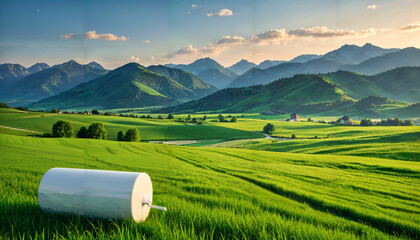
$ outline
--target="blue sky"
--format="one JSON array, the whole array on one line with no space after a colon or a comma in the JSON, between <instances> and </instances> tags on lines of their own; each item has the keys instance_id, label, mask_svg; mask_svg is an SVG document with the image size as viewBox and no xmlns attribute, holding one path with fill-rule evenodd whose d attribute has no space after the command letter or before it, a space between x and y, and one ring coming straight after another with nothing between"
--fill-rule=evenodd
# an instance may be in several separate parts
<instances>
[{"instance_id":1,"label":"blue sky","mask_svg":"<svg viewBox=\"0 0 420 240\"><path fill-rule=\"evenodd\" d=\"M344 44L353 44L362 45L367 42L387 48L396 47L402 48L411 46L420 47L420 2L416 0L322 0L318 1L242 0L193 0L109 1L105 0L67 1L40 1L2 0L0 11L0 63L11 62L29 66L37 62L45 62L51 65L74 59L84 64L94 60L109 68L114 68L132 61L145 65L168 63L188 63L202 57L210 57L227 66L244 59L258 63L266 59L288 60L301 54L321 54L339 47Z\"/></svg>"}]
</instances>

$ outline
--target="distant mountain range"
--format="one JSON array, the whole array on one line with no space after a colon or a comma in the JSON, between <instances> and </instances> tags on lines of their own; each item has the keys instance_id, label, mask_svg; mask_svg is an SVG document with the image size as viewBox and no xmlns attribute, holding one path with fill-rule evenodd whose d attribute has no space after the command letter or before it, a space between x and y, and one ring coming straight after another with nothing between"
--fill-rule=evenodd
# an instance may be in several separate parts
<instances>
[{"instance_id":1,"label":"distant mountain range","mask_svg":"<svg viewBox=\"0 0 420 240\"><path fill-rule=\"evenodd\" d=\"M228 112L263 112L273 110L289 112L297 112L305 114L320 114L329 115L346 114L354 116L375 117L387 117L397 112L404 113L405 117L413 117L419 114L419 104L414 104L415 108L411 108L413 104L387 99L391 97L395 99L413 102L420 102L420 67L405 67L396 69L373 76L366 76L344 71L339 71L334 73L297 75L290 78L284 78L265 85L259 85L248 87L223 89L213 94L198 100L185 103L178 106L162 110L170 112L196 112L205 111ZM395 81L396 77L399 81Z\"/></svg>"},{"instance_id":2,"label":"distant mountain range","mask_svg":"<svg viewBox=\"0 0 420 240\"><path fill-rule=\"evenodd\" d=\"M63 108L86 107L109 108L139 107L158 106L173 105L181 103L184 101L201 98L216 91L216 88L208 84L196 76L188 72L163 66L151 66L147 68L135 63L129 63L106 74L93 80L79 85L69 90L53 96L44 99L31 105L32 108Z\"/></svg>"},{"instance_id":3,"label":"distant mountain range","mask_svg":"<svg viewBox=\"0 0 420 240\"><path fill-rule=\"evenodd\" d=\"M304 55L300 55L296 57L289 61L290 62L303 63L320 58L321 56L322 58L322 55L310 54L302 54ZM263 69L262 67L261 69Z\"/></svg>"},{"instance_id":4,"label":"distant mountain range","mask_svg":"<svg viewBox=\"0 0 420 240\"><path fill-rule=\"evenodd\" d=\"M328 115L346 113L374 116L382 116L399 111L407 116L411 114L419 114L417 105L408 109L414 103L420 102L420 49L413 48L397 49L384 49L367 43L363 46L345 45L324 55L301 55L287 62L282 61L266 60L257 65L244 59L226 69L211 58L202 58L190 64L170 64L145 67L135 63L128 64L109 72L96 62L83 65L72 60L65 63L50 67L46 64L38 63L28 68L15 64L0 64L0 81L2 88L0 100L13 105L22 105L37 109L88 107L105 108L150 107L162 107L174 106L164 111L186 112L205 111L232 112L260 112L272 110L293 111Z\"/></svg>"},{"instance_id":5,"label":"distant mountain range","mask_svg":"<svg viewBox=\"0 0 420 240\"><path fill-rule=\"evenodd\" d=\"M199 59L192 63L187 65L183 64L173 65L175 64L170 64L164 65L168 67L176 68L193 73L202 79L209 84L214 86L219 89L222 89L229 85L238 75L230 70L225 68L221 65L212 59L208 58Z\"/></svg>"},{"instance_id":6,"label":"distant mountain range","mask_svg":"<svg viewBox=\"0 0 420 240\"><path fill-rule=\"evenodd\" d=\"M288 61L272 60L266 60L262 62L258 65L254 63L248 61L244 59L243 59L238 62L227 68L230 70L239 75L240 75L251 69L255 67L263 70L280 64ZM305 54L296 57L289 61L289 62L293 62L302 63L322 57L322 55L309 54Z\"/></svg>"},{"instance_id":7,"label":"distant mountain range","mask_svg":"<svg viewBox=\"0 0 420 240\"><path fill-rule=\"evenodd\" d=\"M262 62L258 65L257 64L257 68L262 69L267 69L267 68L275 66L282 63L287 62L288 61L272 60L266 60Z\"/></svg>"},{"instance_id":8,"label":"distant mountain range","mask_svg":"<svg viewBox=\"0 0 420 240\"><path fill-rule=\"evenodd\" d=\"M239 87L250 86L260 84L266 84L281 78L290 77L297 74L307 74L334 72L340 70L348 70L363 74L375 74L398 67L405 66L420 66L420 58L419 49L412 48L402 49L384 49L368 43L361 47L354 45L345 45L338 49L330 52L322 56L310 55L306 58L307 62L302 62L303 56L297 57L298 61L291 61L268 68L264 70L256 69L251 69L235 79L228 87ZM387 65L383 64L384 60L388 63ZM409 58L409 60L402 59ZM393 61L387 59L393 59Z\"/></svg>"},{"instance_id":9,"label":"distant mountain range","mask_svg":"<svg viewBox=\"0 0 420 240\"><path fill-rule=\"evenodd\" d=\"M108 71L98 64L93 62L86 65L82 65L72 60L59 65L55 65L49 68L41 64L37 65L35 69L41 70L26 76L17 81L11 86L9 90L5 91L4 96L2 96L2 100L21 103L22 104L36 101L60 93L73 87L79 84L93 79L103 75Z\"/></svg>"},{"instance_id":10,"label":"distant mountain range","mask_svg":"<svg viewBox=\"0 0 420 240\"><path fill-rule=\"evenodd\" d=\"M44 63L37 63L33 65L27 69L31 74L34 73L50 68L50 66L48 64Z\"/></svg>"},{"instance_id":11,"label":"distant mountain range","mask_svg":"<svg viewBox=\"0 0 420 240\"><path fill-rule=\"evenodd\" d=\"M4 63L6 64L0 64L0 92L4 92L5 91L16 82L24 77L42 70L49 68L49 65L48 65L44 63L38 63L28 68L26 68L19 64Z\"/></svg>"},{"instance_id":12,"label":"distant mountain range","mask_svg":"<svg viewBox=\"0 0 420 240\"><path fill-rule=\"evenodd\" d=\"M238 62L227 68L230 70L239 75L240 75L252 68L257 66L256 64L248 61L244 59L243 59Z\"/></svg>"}]
</instances>

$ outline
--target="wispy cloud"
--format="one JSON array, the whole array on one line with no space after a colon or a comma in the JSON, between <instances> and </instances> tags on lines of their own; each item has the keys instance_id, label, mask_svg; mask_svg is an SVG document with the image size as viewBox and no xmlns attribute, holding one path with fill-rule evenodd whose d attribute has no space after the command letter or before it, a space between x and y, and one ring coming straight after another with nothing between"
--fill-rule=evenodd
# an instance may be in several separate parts
<instances>
[{"instance_id":1,"label":"wispy cloud","mask_svg":"<svg viewBox=\"0 0 420 240\"><path fill-rule=\"evenodd\" d=\"M246 38L244 38L240 36L232 36L234 37L228 36L223 36L222 38L216 41L216 44L220 45L225 44L230 44L241 43L247 40L244 39Z\"/></svg>"},{"instance_id":2,"label":"wispy cloud","mask_svg":"<svg viewBox=\"0 0 420 240\"><path fill-rule=\"evenodd\" d=\"M375 10L378 6L375 4L373 4L368 6L367 5L366 9L373 10Z\"/></svg>"},{"instance_id":3,"label":"wispy cloud","mask_svg":"<svg viewBox=\"0 0 420 240\"><path fill-rule=\"evenodd\" d=\"M191 45L187 45L187 46L181 48L175 52L170 54L165 57L169 58L172 58L179 55L193 55L198 53L199 51Z\"/></svg>"},{"instance_id":4,"label":"wispy cloud","mask_svg":"<svg viewBox=\"0 0 420 240\"><path fill-rule=\"evenodd\" d=\"M173 58L181 55L186 56L188 55L193 56L201 56L211 54L217 54L235 45L248 44L265 45L270 44L274 45L281 44L297 39L306 39L310 38L325 39L339 38L358 37L362 37L377 34L375 33L386 31L382 29L369 28L358 32L358 31L342 29L330 29L324 26L316 26L309 28L301 28L288 31L285 28L273 29L257 34L253 35L249 38L245 38L241 36L224 36L213 43L211 42L206 46L199 48L195 48L191 45L181 48L175 52L166 56L166 58Z\"/></svg>"},{"instance_id":5,"label":"wispy cloud","mask_svg":"<svg viewBox=\"0 0 420 240\"><path fill-rule=\"evenodd\" d=\"M131 62L139 62L140 60L140 58L139 57L131 56L128 60Z\"/></svg>"},{"instance_id":6,"label":"wispy cloud","mask_svg":"<svg viewBox=\"0 0 420 240\"><path fill-rule=\"evenodd\" d=\"M352 30L336 29L328 29L327 27L323 26L315 26L311 28L303 28L291 30L287 34L299 37L304 37L325 38L342 37L349 36L354 36L358 33Z\"/></svg>"},{"instance_id":7,"label":"wispy cloud","mask_svg":"<svg viewBox=\"0 0 420 240\"><path fill-rule=\"evenodd\" d=\"M143 43L148 44L152 43L151 42L150 40L144 40Z\"/></svg>"},{"instance_id":8,"label":"wispy cloud","mask_svg":"<svg viewBox=\"0 0 420 240\"><path fill-rule=\"evenodd\" d=\"M250 42L260 44L262 45L267 44L279 43L280 42L287 39L288 35L286 32L287 31L283 28L279 29L272 29L259 34L253 35L249 40Z\"/></svg>"},{"instance_id":9,"label":"wispy cloud","mask_svg":"<svg viewBox=\"0 0 420 240\"><path fill-rule=\"evenodd\" d=\"M102 34L97 34L96 31L87 31L83 36L84 38L89 39L98 39L110 41L126 41L127 39L127 38L123 36L119 37L115 35L110 33Z\"/></svg>"},{"instance_id":10,"label":"wispy cloud","mask_svg":"<svg viewBox=\"0 0 420 240\"><path fill-rule=\"evenodd\" d=\"M64 35L60 35L60 38L65 39L69 39L78 38L82 37L86 39L97 39L109 41L125 41L129 39L124 36L121 36L119 37L113 34L109 33L104 34L100 34L96 33L96 31L92 30L94 31L89 31L87 32L81 36L77 35L73 33L68 34Z\"/></svg>"},{"instance_id":11,"label":"wispy cloud","mask_svg":"<svg viewBox=\"0 0 420 240\"><path fill-rule=\"evenodd\" d=\"M61 35L60 34L60 38L65 39L71 39L77 37L77 35L73 33L69 33L71 34Z\"/></svg>"},{"instance_id":12,"label":"wispy cloud","mask_svg":"<svg viewBox=\"0 0 420 240\"><path fill-rule=\"evenodd\" d=\"M420 30L420 21L416 21L416 22L403 26L399 29L402 31L411 31Z\"/></svg>"},{"instance_id":13,"label":"wispy cloud","mask_svg":"<svg viewBox=\"0 0 420 240\"><path fill-rule=\"evenodd\" d=\"M212 12L206 13L206 16L233 16L233 14L232 10L228 9L222 9L216 12Z\"/></svg>"},{"instance_id":14,"label":"wispy cloud","mask_svg":"<svg viewBox=\"0 0 420 240\"><path fill-rule=\"evenodd\" d=\"M195 4L192 4L191 7L193 8L197 8L199 6Z\"/></svg>"}]
</instances>

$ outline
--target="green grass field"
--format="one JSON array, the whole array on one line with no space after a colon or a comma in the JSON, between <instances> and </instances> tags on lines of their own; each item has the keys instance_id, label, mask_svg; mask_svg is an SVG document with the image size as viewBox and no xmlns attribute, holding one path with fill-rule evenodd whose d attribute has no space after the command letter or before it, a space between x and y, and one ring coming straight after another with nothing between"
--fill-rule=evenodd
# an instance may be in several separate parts
<instances>
[{"instance_id":1,"label":"green grass field","mask_svg":"<svg viewBox=\"0 0 420 240\"><path fill-rule=\"evenodd\" d=\"M21 238L26 237L52 239L96 238L129 239L147 238L162 239L230 238L247 239L352 239L357 238L368 239L419 238L420 220L419 185L420 163L413 162L372 158L284 153L235 149L184 147L146 143L132 143L78 139L42 139L0 134L0 143L2 154L0 187L2 194L0 201L1 228L0 235L4 238ZM37 204L37 189L43 174L52 167L67 167L147 172L152 178L155 190L154 203L168 207L168 212L152 211L146 222L138 224L130 221L116 222L61 216L51 216L42 213Z\"/></svg>"},{"instance_id":2,"label":"green grass field","mask_svg":"<svg viewBox=\"0 0 420 240\"><path fill-rule=\"evenodd\" d=\"M58 120L69 120L76 129L94 122L103 122L113 141L118 130L138 127L144 140L165 140L196 139L196 142L181 146L151 143L134 143L86 139L41 138L27 137L30 133L0 127L0 147L2 159L0 166L0 239L90 239L94 238L117 239L419 239L420 235L420 134L420 127L350 127L304 122L297 123L266 120L239 119L237 123L208 122L203 125L190 125L169 120L155 120L89 115L52 115L44 113L0 112L0 125L43 132L50 131L52 124ZM99 220L60 215L46 215L38 208L37 191L42 175L51 167L65 167L146 172L152 177L154 192L154 204L168 207L168 212L153 210L145 222ZM270 121L276 126L276 132L272 135L290 137L293 132L298 136L296 140L278 141L263 138L253 131L261 132L264 125ZM315 135L328 138L312 139Z\"/></svg>"},{"instance_id":3,"label":"green grass field","mask_svg":"<svg viewBox=\"0 0 420 240\"><path fill-rule=\"evenodd\" d=\"M112 140L116 140L117 132L121 130L126 131L131 128L136 127L140 130L142 140L169 140L192 139L230 139L257 138L261 136L251 132L212 125L195 125L183 123L179 123L172 120L159 120L155 119L151 120L147 119L131 118L111 116L91 115L78 115L58 114L54 115L49 113L24 113L20 112L14 113L4 113L0 112L0 126L5 126L41 132L51 132L52 125L59 120L69 121L75 129L75 134L83 126L88 127L91 123L100 122L104 124L108 132L108 139ZM6 132L0 128L2 134ZM25 135L33 135L33 133L28 133Z\"/></svg>"}]
</instances>

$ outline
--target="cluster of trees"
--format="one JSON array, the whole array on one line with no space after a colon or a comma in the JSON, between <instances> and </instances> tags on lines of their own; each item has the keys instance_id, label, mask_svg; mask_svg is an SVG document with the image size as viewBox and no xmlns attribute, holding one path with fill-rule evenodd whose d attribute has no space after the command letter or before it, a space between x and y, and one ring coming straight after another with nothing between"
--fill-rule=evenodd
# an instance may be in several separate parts
<instances>
[{"instance_id":1,"label":"cluster of trees","mask_svg":"<svg viewBox=\"0 0 420 240\"><path fill-rule=\"evenodd\" d=\"M174 121L178 122L191 123L200 125L204 123L207 119L207 117L206 115L201 118L192 118L191 115L188 115L187 118L178 118ZM171 117L174 117L173 114L169 114L168 117L168 119L174 119Z\"/></svg>"},{"instance_id":2,"label":"cluster of trees","mask_svg":"<svg viewBox=\"0 0 420 240\"><path fill-rule=\"evenodd\" d=\"M102 139L106 139L107 137L107 131L102 123L92 123L88 128L85 127L81 127L77 133L77 138L83 138ZM70 122L66 121L58 120L52 127L52 132L50 133L45 133L44 132L43 137L55 137L60 138L58 137L73 138L74 136L74 129Z\"/></svg>"},{"instance_id":3,"label":"cluster of trees","mask_svg":"<svg viewBox=\"0 0 420 240\"><path fill-rule=\"evenodd\" d=\"M107 137L107 131L102 123L92 123L88 128L84 127L81 127L77 134L77 137L80 138L85 138L100 139L104 139L104 141Z\"/></svg>"},{"instance_id":4,"label":"cluster of trees","mask_svg":"<svg viewBox=\"0 0 420 240\"><path fill-rule=\"evenodd\" d=\"M122 130L120 130L117 134L117 141L122 141L135 142L139 142L141 139L139 130L136 128L130 128L126 133Z\"/></svg>"},{"instance_id":5,"label":"cluster of trees","mask_svg":"<svg viewBox=\"0 0 420 240\"><path fill-rule=\"evenodd\" d=\"M228 115L227 118L221 114L217 116L219 117L218 118L220 122L237 122L237 117L235 116ZM230 120L227 119L230 118Z\"/></svg>"},{"instance_id":6,"label":"cluster of trees","mask_svg":"<svg viewBox=\"0 0 420 240\"><path fill-rule=\"evenodd\" d=\"M11 107L6 104L7 103L0 102L0 108L7 108L7 109Z\"/></svg>"},{"instance_id":7,"label":"cluster of trees","mask_svg":"<svg viewBox=\"0 0 420 240\"><path fill-rule=\"evenodd\" d=\"M386 120L382 119L380 123L379 121L377 124L379 126L414 126L414 123L410 120L400 120L399 118L395 118L393 119L388 119Z\"/></svg>"},{"instance_id":8,"label":"cluster of trees","mask_svg":"<svg viewBox=\"0 0 420 240\"><path fill-rule=\"evenodd\" d=\"M414 123L410 120L400 120L399 118L396 118L392 119L388 119L386 120L382 119L381 122L376 123L377 126L414 126ZM376 124L370 119L362 119L360 123L360 126L372 126Z\"/></svg>"}]
</instances>

